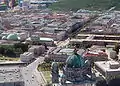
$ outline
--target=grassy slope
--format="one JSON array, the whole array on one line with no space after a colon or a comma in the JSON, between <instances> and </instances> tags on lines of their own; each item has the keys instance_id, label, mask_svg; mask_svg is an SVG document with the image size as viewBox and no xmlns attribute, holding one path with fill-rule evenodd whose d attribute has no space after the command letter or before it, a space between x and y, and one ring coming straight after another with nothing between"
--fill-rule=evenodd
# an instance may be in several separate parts
<instances>
[{"instance_id":1,"label":"grassy slope","mask_svg":"<svg viewBox=\"0 0 120 86\"><path fill-rule=\"evenodd\" d=\"M64 10L68 10L72 9L73 10L77 10L81 8L93 10L105 10L111 8L112 6L116 6L117 9L120 9L120 0L60 0L60 2L55 3L50 7L53 9L57 9L57 10L61 9Z\"/></svg>"},{"instance_id":2,"label":"grassy slope","mask_svg":"<svg viewBox=\"0 0 120 86\"><path fill-rule=\"evenodd\" d=\"M6 57L1 57L0 55L0 61L18 61L19 59L20 58L16 58Z\"/></svg>"}]
</instances>

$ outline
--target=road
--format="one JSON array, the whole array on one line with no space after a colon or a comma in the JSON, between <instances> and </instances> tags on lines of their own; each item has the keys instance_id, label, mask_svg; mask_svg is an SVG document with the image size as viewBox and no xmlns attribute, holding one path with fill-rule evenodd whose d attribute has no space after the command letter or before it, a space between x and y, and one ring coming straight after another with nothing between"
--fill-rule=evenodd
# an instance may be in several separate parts
<instances>
[{"instance_id":1,"label":"road","mask_svg":"<svg viewBox=\"0 0 120 86\"><path fill-rule=\"evenodd\" d=\"M113 7L112 7L106 11L102 13L103 15L97 16L96 17L92 19L84 25L83 26L80 30L80 31L76 31L72 34L70 34L75 36L79 34L79 33L82 34L79 32L85 29L87 26L91 25L94 21L98 19L102 16L105 15L105 13L108 13L116 8L115 6ZM64 47L69 44L70 40L70 38L66 39L65 41L61 41L56 45L59 47ZM93 36L91 36L91 38L92 40ZM89 38L88 37L88 39L89 39Z\"/></svg>"},{"instance_id":2,"label":"road","mask_svg":"<svg viewBox=\"0 0 120 86\"><path fill-rule=\"evenodd\" d=\"M26 67L23 67L21 71L23 76L23 78L25 82L25 86L44 86L45 82L45 80L41 72L38 72L37 69L38 65L42 63L44 61L44 57L40 57L38 58L33 62Z\"/></svg>"}]
</instances>

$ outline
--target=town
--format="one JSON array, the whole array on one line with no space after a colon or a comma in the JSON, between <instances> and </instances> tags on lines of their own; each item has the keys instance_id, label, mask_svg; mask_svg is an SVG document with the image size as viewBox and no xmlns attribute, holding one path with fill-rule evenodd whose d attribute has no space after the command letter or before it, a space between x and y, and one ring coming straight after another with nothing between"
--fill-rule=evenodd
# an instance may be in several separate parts
<instances>
[{"instance_id":1,"label":"town","mask_svg":"<svg viewBox=\"0 0 120 86\"><path fill-rule=\"evenodd\" d=\"M23 1L19 1L19 5L13 8L13 4L14 0L10 3L9 9L7 6L0 9L0 25L0 86L120 86L119 79L120 81L120 34L120 11L117 11L112 8L104 12L98 11L93 11L82 9L75 11L54 11L48 8L44 9L53 3L58 1L56 0L47 0L39 1L31 0L33 1L26 0L23 5Z\"/></svg>"}]
</instances>

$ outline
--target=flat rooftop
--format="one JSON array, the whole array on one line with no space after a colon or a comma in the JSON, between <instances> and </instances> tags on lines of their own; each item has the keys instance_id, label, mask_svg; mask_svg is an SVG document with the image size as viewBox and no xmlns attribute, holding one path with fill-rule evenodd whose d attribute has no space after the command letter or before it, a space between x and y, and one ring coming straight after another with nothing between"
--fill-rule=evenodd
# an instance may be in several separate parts
<instances>
[{"instance_id":1,"label":"flat rooftop","mask_svg":"<svg viewBox=\"0 0 120 86\"><path fill-rule=\"evenodd\" d=\"M26 64L26 63L19 60L20 61L0 61L0 65L16 65L19 64L17 65L22 64Z\"/></svg>"},{"instance_id":2,"label":"flat rooftop","mask_svg":"<svg viewBox=\"0 0 120 86\"><path fill-rule=\"evenodd\" d=\"M119 62L113 61L98 61L100 62L95 62L96 65L105 72L111 72L120 71L120 67L115 69L111 69L110 67L110 63L115 64Z\"/></svg>"},{"instance_id":3,"label":"flat rooftop","mask_svg":"<svg viewBox=\"0 0 120 86\"><path fill-rule=\"evenodd\" d=\"M21 73L21 68L20 70L19 66L0 66L0 83L9 82L23 82L24 81Z\"/></svg>"},{"instance_id":4,"label":"flat rooftop","mask_svg":"<svg viewBox=\"0 0 120 86\"><path fill-rule=\"evenodd\" d=\"M120 41L118 40L100 40L88 39L71 39L70 42L103 42L116 43L120 43Z\"/></svg>"},{"instance_id":5,"label":"flat rooftop","mask_svg":"<svg viewBox=\"0 0 120 86\"><path fill-rule=\"evenodd\" d=\"M89 34L79 34L76 36L80 37L78 36L90 36L103 37L120 37L119 35L101 35Z\"/></svg>"},{"instance_id":6,"label":"flat rooftop","mask_svg":"<svg viewBox=\"0 0 120 86\"><path fill-rule=\"evenodd\" d=\"M66 48L64 49L62 49L58 52L63 54L72 55L74 50L75 49Z\"/></svg>"}]
</instances>

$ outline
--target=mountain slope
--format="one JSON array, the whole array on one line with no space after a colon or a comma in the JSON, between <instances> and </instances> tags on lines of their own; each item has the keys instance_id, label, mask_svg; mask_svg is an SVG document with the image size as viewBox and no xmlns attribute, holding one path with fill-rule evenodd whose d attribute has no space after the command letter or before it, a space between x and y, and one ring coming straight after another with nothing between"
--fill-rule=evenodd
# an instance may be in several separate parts
<instances>
[{"instance_id":1,"label":"mountain slope","mask_svg":"<svg viewBox=\"0 0 120 86\"><path fill-rule=\"evenodd\" d=\"M116 6L116 9L119 10L120 8L120 0L60 0L59 2L55 3L51 6L51 8L59 10L59 9L62 10L77 10L82 8L83 9L98 10L105 10L110 8L114 6Z\"/></svg>"}]
</instances>

